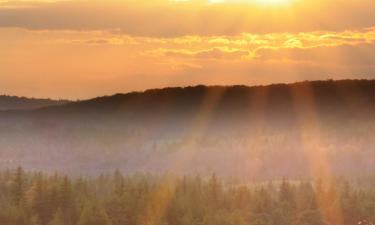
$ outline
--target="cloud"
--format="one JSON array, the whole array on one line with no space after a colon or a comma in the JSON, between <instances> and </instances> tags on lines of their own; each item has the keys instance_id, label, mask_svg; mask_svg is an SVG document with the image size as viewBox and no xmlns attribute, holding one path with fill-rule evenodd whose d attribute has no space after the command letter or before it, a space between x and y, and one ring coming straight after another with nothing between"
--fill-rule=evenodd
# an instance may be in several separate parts
<instances>
[{"instance_id":1,"label":"cloud","mask_svg":"<svg viewBox=\"0 0 375 225\"><path fill-rule=\"evenodd\" d=\"M279 50L269 49L263 49L257 53L260 55L256 58L260 61L267 60L292 60L298 62L307 62L305 61L313 62L317 65L334 65L338 67L345 68L349 71L353 68L368 67L375 67L375 43L363 44L358 46L350 45L345 45L333 47L324 47L310 48L306 49L300 48L278 49ZM375 70L371 73L375 75Z\"/></svg>"},{"instance_id":2,"label":"cloud","mask_svg":"<svg viewBox=\"0 0 375 225\"><path fill-rule=\"evenodd\" d=\"M238 35L242 33L275 33L288 31L293 32L308 32L321 30L330 31L337 31L358 29L366 27L374 26L375 16L375 11L372 0L345 1L341 0L304 0L290 6L282 8L270 8L253 4L233 4L229 3L221 4L208 4L208 1L201 0L181 1L155 0L93 0L89 1L73 0L65 1L0 1L0 27L18 27L30 29L73 30L104 30L134 36L160 37L197 36L207 36Z\"/></svg>"},{"instance_id":3,"label":"cloud","mask_svg":"<svg viewBox=\"0 0 375 225\"><path fill-rule=\"evenodd\" d=\"M73 44L77 45L81 44L86 45L115 45L120 46L125 45L129 46L130 45L139 45L141 44L139 39L127 36L122 36L102 35L104 36L99 35L98 37L89 37L78 39L59 39L55 41L52 41L52 42L69 44Z\"/></svg>"},{"instance_id":4,"label":"cloud","mask_svg":"<svg viewBox=\"0 0 375 225\"><path fill-rule=\"evenodd\" d=\"M96 45L124 45L125 43L123 39L117 38L106 38L108 39L102 38L92 38L94 39L78 40L58 40L58 41L67 43L78 44Z\"/></svg>"},{"instance_id":5,"label":"cloud","mask_svg":"<svg viewBox=\"0 0 375 225\"><path fill-rule=\"evenodd\" d=\"M157 57L163 56L168 57L190 58L201 59L215 59L236 60L240 59L247 60L255 58L262 58L262 54L268 49L274 52L280 51L286 49L296 49L305 50L323 48L328 48L331 52L333 48L341 46L354 46L370 44L375 42L375 28L370 28L366 29L340 32L322 32L324 31L305 33L273 33L260 35L258 34L250 34L246 33L235 36L194 36L166 39L167 38L159 39L153 43L160 43L157 49L147 50L146 54ZM135 38L138 43L147 42L151 39Z\"/></svg>"},{"instance_id":6,"label":"cloud","mask_svg":"<svg viewBox=\"0 0 375 225\"><path fill-rule=\"evenodd\" d=\"M341 31L287 32L258 34L252 33L244 33L232 35L192 35L173 37L138 36L101 30L34 30L14 28L0 28L0 87L3 92L43 97L55 97L84 98L113 93L167 86L181 86L199 84L246 84L250 85L280 82L291 82L310 79L375 78L375 28L366 28Z\"/></svg>"},{"instance_id":7,"label":"cloud","mask_svg":"<svg viewBox=\"0 0 375 225\"><path fill-rule=\"evenodd\" d=\"M194 51L183 49L169 49L161 48L156 50L150 51L146 53L152 56L163 56L172 57L184 58L207 59L223 59L228 60L235 59L239 59L243 57L249 56L249 51L238 49L234 49L226 47L215 47L213 48Z\"/></svg>"}]
</instances>

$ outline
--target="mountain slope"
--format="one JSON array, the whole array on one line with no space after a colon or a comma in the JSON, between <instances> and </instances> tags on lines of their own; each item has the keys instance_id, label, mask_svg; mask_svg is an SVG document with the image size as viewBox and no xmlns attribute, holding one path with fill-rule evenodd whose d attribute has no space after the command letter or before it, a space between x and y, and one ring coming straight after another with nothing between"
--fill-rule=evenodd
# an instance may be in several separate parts
<instances>
[{"instance_id":1,"label":"mountain slope","mask_svg":"<svg viewBox=\"0 0 375 225\"><path fill-rule=\"evenodd\" d=\"M20 164L30 169L59 170L75 173L97 173L118 168L127 173L142 172L162 173L167 171L180 174L193 173L218 173L222 175L247 177L253 179L264 179L285 176L296 177L307 176L321 170L329 170L336 174L354 174L372 172L375 168L375 151L374 147L375 133L375 81L359 80L347 80L343 81L322 81L252 87L240 86L223 87L219 86L209 87L202 86L182 88L169 88L138 93L120 94L28 111L0 112L0 160L1 167L12 167Z\"/></svg>"},{"instance_id":2,"label":"mountain slope","mask_svg":"<svg viewBox=\"0 0 375 225\"><path fill-rule=\"evenodd\" d=\"M21 97L3 95L0 95L0 110L29 110L34 109L51 106L58 105L60 105L68 103L68 101L64 100L40 99Z\"/></svg>"}]
</instances>

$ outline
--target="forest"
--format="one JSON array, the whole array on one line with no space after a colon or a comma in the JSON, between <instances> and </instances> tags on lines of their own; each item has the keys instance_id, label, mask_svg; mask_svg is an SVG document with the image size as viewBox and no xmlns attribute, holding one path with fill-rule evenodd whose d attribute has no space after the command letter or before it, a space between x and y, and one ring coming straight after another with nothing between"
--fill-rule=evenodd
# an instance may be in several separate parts
<instances>
[{"instance_id":1,"label":"forest","mask_svg":"<svg viewBox=\"0 0 375 225\"><path fill-rule=\"evenodd\" d=\"M91 175L110 172L118 169L128 174L137 173L158 173L173 172L183 176L198 174L209 176L214 173L220 176L237 176L252 179L279 179L284 176L293 179L310 175L315 166L312 153L318 149L322 151L323 161L336 176L345 175L360 175L375 172L375 154L373 141L375 137L375 80L352 80L332 81L328 80L263 86L204 86L165 88L100 97L83 101L77 101L30 110L12 110L0 111L0 169L14 168L21 164L26 170L53 171ZM27 108L29 104L21 104L22 108Z\"/></svg>"},{"instance_id":2,"label":"forest","mask_svg":"<svg viewBox=\"0 0 375 225\"><path fill-rule=\"evenodd\" d=\"M341 177L323 177L307 180L291 180L283 179L258 183L246 184L233 180L220 178L214 174L210 176L184 176L136 174L125 176L118 171L93 177L67 176L58 173L52 174L37 172L28 172L20 168L0 172L0 225L7 225L298 225L332 225L371 224L375 218L375 180L370 177L363 179L348 179Z\"/></svg>"}]
</instances>

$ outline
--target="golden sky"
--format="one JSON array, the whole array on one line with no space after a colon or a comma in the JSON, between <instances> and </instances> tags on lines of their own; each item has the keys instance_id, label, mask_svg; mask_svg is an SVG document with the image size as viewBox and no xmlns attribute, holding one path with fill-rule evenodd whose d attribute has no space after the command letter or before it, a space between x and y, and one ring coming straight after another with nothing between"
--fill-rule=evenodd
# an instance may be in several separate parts
<instances>
[{"instance_id":1,"label":"golden sky","mask_svg":"<svg viewBox=\"0 0 375 225\"><path fill-rule=\"evenodd\" d=\"M375 0L189 0L126 0L8 1L0 0L0 93L25 96L79 99L109 94L169 86L183 86L200 84L219 85L241 84L252 85L322 79L375 78Z\"/></svg>"}]
</instances>

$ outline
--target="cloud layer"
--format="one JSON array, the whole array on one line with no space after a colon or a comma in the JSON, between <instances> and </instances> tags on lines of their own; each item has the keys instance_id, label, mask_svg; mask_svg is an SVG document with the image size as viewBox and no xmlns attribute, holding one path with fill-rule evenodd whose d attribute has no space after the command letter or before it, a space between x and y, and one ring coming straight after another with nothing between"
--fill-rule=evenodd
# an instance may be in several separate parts
<instances>
[{"instance_id":1,"label":"cloud layer","mask_svg":"<svg viewBox=\"0 0 375 225\"><path fill-rule=\"evenodd\" d=\"M181 1L155 0L148 1L122 0L92 0L88 1L68 0L66 1L0 1L0 88L4 93L11 94L44 97L86 98L106 94L166 86L180 86L200 84L264 84L282 82L291 82L310 79L375 78L375 11L372 0L295 0L289 5L271 5L257 4L253 1L225 1L217 2L201 0Z\"/></svg>"},{"instance_id":2,"label":"cloud layer","mask_svg":"<svg viewBox=\"0 0 375 225\"><path fill-rule=\"evenodd\" d=\"M87 1L72 0L68 1L1 1L0 6L0 27L18 27L32 29L58 29L81 30L109 30L135 36L152 36L165 37L191 35L233 35L243 33L303 32L307 32L319 30L329 30L340 31L348 29L356 29L373 26L375 19L374 11L372 5L374 0L294 0L295 3L286 7L275 7L244 3L252 1L245 1L235 4L229 2L218 4L213 4L204 0L179 1L157 0L146 1L142 0L93 0Z\"/></svg>"}]
</instances>

